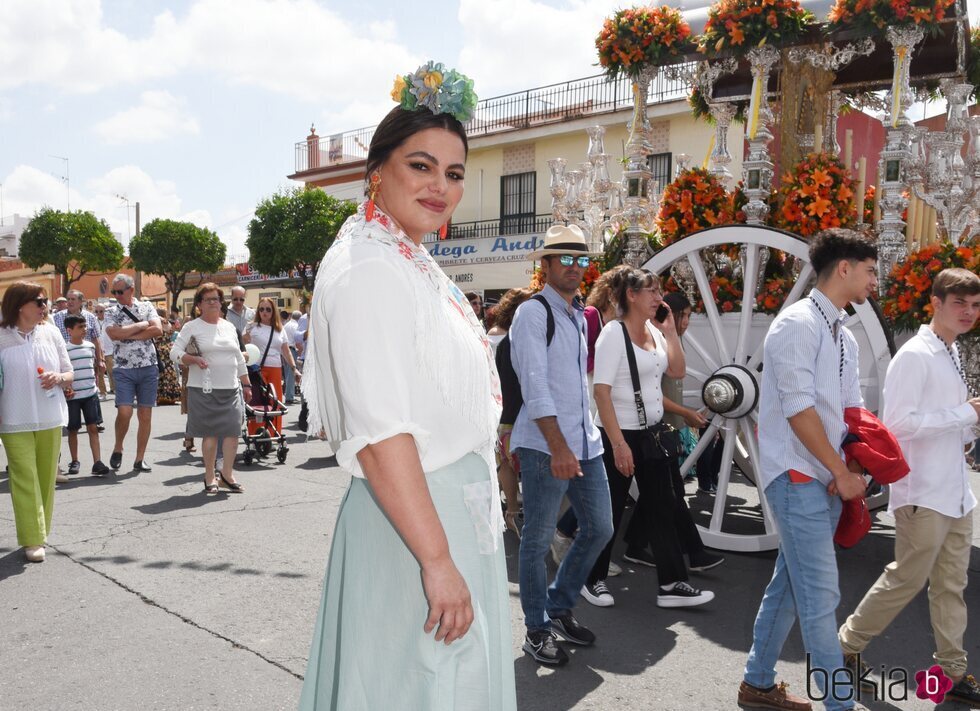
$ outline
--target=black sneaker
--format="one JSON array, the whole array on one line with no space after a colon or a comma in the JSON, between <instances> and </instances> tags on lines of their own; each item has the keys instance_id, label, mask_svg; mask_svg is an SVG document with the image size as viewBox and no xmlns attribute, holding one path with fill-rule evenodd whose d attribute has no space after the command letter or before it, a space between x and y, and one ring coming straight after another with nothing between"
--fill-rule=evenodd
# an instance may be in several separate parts
<instances>
[{"instance_id":1,"label":"black sneaker","mask_svg":"<svg viewBox=\"0 0 980 711\"><path fill-rule=\"evenodd\" d=\"M152 471L151 467L143 460L138 460L134 462L132 470L136 472L140 472L144 473Z\"/></svg>"},{"instance_id":2,"label":"black sneaker","mask_svg":"<svg viewBox=\"0 0 980 711\"><path fill-rule=\"evenodd\" d=\"M628 547L623 556L623 560L636 564L644 565L650 567L656 567L656 560L646 548L638 549Z\"/></svg>"},{"instance_id":3,"label":"black sneaker","mask_svg":"<svg viewBox=\"0 0 980 711\"><path fill-rule=\"evenodd\" d=\"M96 462L93 466L91 473L92 476L101 477L108 476L111 472L110 468L108 467L100 460Z\"/></svg>"},{"instance_id":4,"label":"black sneaker","mask_svg":"<svg viewBox=\"0 0 980 711\"><path fill-rule=\"evenodd\" d=\"M111 453L109 465L114 471L120 469L122 462L122 452L115 452Z\"/></svg>"},{"instance_id":5,"label":"black sneaker","mask_svg":"<svg viewBox=\"0 0 980 711\"><path fill-rule=\"evenodd\" d=\"M706 571L719 565L726 559L722 556L713 554L706 551L701 551L701 553L690 558L690 563L689 570L700 572Z\"/></svg>"},{"instance_id":6,"label":"black sneaker","mask_svg":"<svg viewBox=\"0 0 980 711\"><path fill-rule=\"evenodd\" d=\"M69 476L78 475L80 472L80 462L76 460L72 460L69 465L67 473Z\"/></svg>"},{"instance_id":7,"label":"black sneaker","mask_svg":"<svg viewBox=\"0 0 980 711\"><path fill-rule=\"evenodd\" d=\"M585 584L581 589L580 593L590 604L600 607L609 607L614 605L614 599L609 590L604 580L600 580L592 584Z\"/></svg>"},{"instance_id":8,"label":"black sneaker","mask_svg":"<svg viewBox=\"0 0 980 711\"><path fill-rule=\"evenodd\" d=\"M560 637L573 644L584 646L591 646L595 641L595 635L589 630L578 623L569 611L563 615L551 617L552 630Z\"/></svg>"},{"instance_id":9,"label":"black sneaker","mask_svg":"<svg viewBox=\"0 0 980 711\"><path fill-rule=\"evenodd\" d=\"M945 700L952 700L961 702L975 708L980 705L980 687L975 679L972 675L965 675L960 681L956 683L946 695Z\"/></svg>"},{"instance_id":10,"label":"black sneaker","mask_svg":"<svg viewBox=\"0 0 980 711\"><path fill-rule=\"evenodd\" d=\"M682 581L674 584L673 588L668 590L663 587L658 588L657 606L666 608L696 606L707 603L715 597L711 591L702 591L694 588L686 582Z\"/></svg>"},{"instance_id":11,"label":"black sneaker","mask_svg":"<svg viewBox=\"0 0 980 711\"><path fill-rule=\"evenodd\" d=\"M712 495L717 493L717 489L715 485L709 485L709 488L702 488L700 485L695 492L699 494Z\"/></svg>"},{"instance_id":12,"label":"black sneaker","mask_svg":"<svg viewBox=\"0 0 980 711\"><path fill-rule=\"evenodd\" d=\"M536 630L527 632L522 649L539 663L554 666L562 666L568 662L568 655L558 645L554 634L548 630Z\"/></svg>"}]
</instances>

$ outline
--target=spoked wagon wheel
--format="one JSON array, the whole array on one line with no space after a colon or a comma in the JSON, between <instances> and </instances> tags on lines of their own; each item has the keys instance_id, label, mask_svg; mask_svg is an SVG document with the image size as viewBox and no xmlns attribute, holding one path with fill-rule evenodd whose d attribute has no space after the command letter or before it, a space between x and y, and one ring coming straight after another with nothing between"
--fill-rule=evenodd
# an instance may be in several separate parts
<instances>
[{"instance_id":1,"label":"spoked wagon wheel","mask_svg":"<svg viewBox=\"0 0 980 711\"><path fill-rule=\"evenodd\" d=\"M759 268L766 250L779 250L798 259L801 269L780 310L807 294L815 279L808 257L809 244L795 235L768 227L732 225L703 230L665 247L643 266L662 276L677 264L692 279L704 305L704 313L694 313L684 339L688 371L684 383L684 405L696 409L707 407L710 425L696 447L683 463L682 474L690 470L718 431L724 441L717 487L712 507L700 516L709 520L707 527L698 524L704 543L713 548L746 553L776 549L777 538L764 492L754 486L759 459L757 429L763 341L774 316L752 310L756 300ZM867 409L877 412L884 378L891 355L885 324L870 300L863 305L854 305L854 313L845 324L856 337L860 350L860 381ZM706 266L713 248L726 245L740 248L744 291L740 306L729 313L721 313L714 299ZM868 504L881 506L884 494ZM698 518L698 501L692 501L692 509ZM733 473L733 460L742 474Z\"/></svg>"}]
</instances>

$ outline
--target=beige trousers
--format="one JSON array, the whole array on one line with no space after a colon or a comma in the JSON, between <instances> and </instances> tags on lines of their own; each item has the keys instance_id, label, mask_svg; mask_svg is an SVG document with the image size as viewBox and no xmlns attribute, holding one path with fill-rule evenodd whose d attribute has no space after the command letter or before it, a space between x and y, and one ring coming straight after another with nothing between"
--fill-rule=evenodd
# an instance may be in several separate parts
<instances>
[{"instance_id":1,"label":"beige trousers","mask_svg":"<svg viewBox=\"0 0 980 711\"><path fill-rule=\"evenodd\" d=\"M956 678L965 674L967 662L963 639L967 624L967 609L964 599L972 538L972 512L961 518L953 518L924 507L909 506L900 507L896 512L895 561L889 564L852 614L839 629L839 637L843 651L848 654L862 653L872 639L881 633L919 592L927 582L931 621L936 647L934 658L948 676Z\"/></svg>"}]
</instances>

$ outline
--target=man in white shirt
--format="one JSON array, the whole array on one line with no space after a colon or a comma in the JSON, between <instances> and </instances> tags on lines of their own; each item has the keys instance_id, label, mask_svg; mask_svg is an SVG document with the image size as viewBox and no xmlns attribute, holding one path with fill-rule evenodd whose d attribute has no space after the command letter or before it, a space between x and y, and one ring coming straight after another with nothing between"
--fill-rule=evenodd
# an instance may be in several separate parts
<instances>
[{"instance_id":1,"label":"man in white shirt","mask_svg":"<svg viewBox=\"0 0 980 711\"><path fill-rule=\"evenodd\" d=\"M858 373L858 343L844 324L848 303L862 303L877 289L876 248L853 231L833 228L817 235L810 246L810 261L818 280L809 296L785 308L775 319L765 339L759 406L759 488L764 491L779 533L779 549L772 578L767 587L754 623L752 644L738 696L738 703L750 707L806 711L812 708L810 701L786 692L785 684L777 685L775 667L788 634L798 617L810 671L829 711L855 708L854 695L837 638L836 610L841 599L833 537L842 507L841 501L864 495L866 481L844 463L842 443L847 431L843 410L863 404Z\"/></svg>"},{"instance_id":2,"label":"man in white shirt","mask_svg":"<svg viewBox=\"0 0 980 711\"><path fill-rule=\"evenodd\" d=\"M244 333L249 323L253 321L255 314L253 309L246 307L245 302L246 293L244 288L237 285L231 288L231 305L227 311L226 319L234 325L239 335Z\"/></svg>"},{"instance_id":3,"label":"man in white shirt","mask_svg":"<svg viewBox=\"0 0 980 711\"><path fill-rule=\"evenodd\" d=\"M302 315L300 311L297 310L292 312L289 319L285 321L283 325L284 339L292 353L294 363L297 362L298 354L295 346L296 332L297 334L299 320ZM295 399L296 381L292 368L283 368L284 382L284 390L285 404L293 404Z\"/></svg>"},{"instance_id":4,"label":"man in white shirt","mask_svg":"<svg viewBox=\"0 0 980 711\"><path fill-rule=\"evenodd\" d=\"M934 279L930 301L934 312L931 324L921 326L917 334L901 348L889 365L885 380L883 422L898 439L911 471L908 476L891 485L889 509L895 516L895 557L838 632L848 665L862 673L869 667L859 657L872 639L881 633L929 581L930 619L936 643L934 659L954 685L944 698L980 706L980 688L972 676L966 674L967 656L962 643L967 624L967 608L964 598L972 541L972 512L977 503L970 486L964 449L976 438L972 431L980 413L980 397L968 392L955 339L973 329L980 312L980 277L966 269L945 269Z\"/></svg>"}]
</instances>

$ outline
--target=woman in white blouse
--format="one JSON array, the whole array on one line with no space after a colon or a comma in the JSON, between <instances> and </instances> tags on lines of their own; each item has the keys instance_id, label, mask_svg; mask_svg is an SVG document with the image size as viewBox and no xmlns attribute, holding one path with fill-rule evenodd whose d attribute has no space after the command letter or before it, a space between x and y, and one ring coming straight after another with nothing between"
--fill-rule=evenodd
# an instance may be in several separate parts
<instances>
[{"instance_id":1,"label":"woman in white blouse","mask_svg":"<svg viewBox=\"0 0 980 711\"><path fill-rule=\"evenodd\" d=\"M172 347L170 355L173 361L188 367L187 404L188 417L185 432L187 438L202 437L202 453L205 467L204 492L210 494L218 493L218 485L215 481L215 465L219 443L222 451L222 471L217 473L221 486L235 493L242 493L245 489L235 480L233 468L244 412L244 405L239 386L245 398L250 398L251 392L244 356L240 350L236 328L222 317L223 292L217 285L209 282L201 285L195 294L194 305L201 316L183 325Z\"/></svg>"},{"instance_id":2,"label":"woman in white blouse","mask_svg":"<svg viewBox=\"0 0 980 711\"><path fill-rule=\"evenodd\" d=\"M613 301L621 318L605 325L596 343L594 370L594 396L597 408L596 423L601 432L604 449L603 458L610 487L614 527L618 531L632 477L636 477L643 513L656 561L659 584L657 604L662 607L679 607L703 604L713 599L713 592L696 590L687 583L688 573L683 557L684 550L675 521L678 506L685 506L683 499L679 500L671 478L676 475L676 455L664 451L659 442L669 442L669 436L653 442L649 427L662 434L663 400L661 380L664 374L682 379L686 371L685 359L670 309L663 301L659 278L645 270L627 269L620 272L611 285ZM582 594L590 601L601 606L613 605L613 598L605 584L612 547L612 540L594 565ZM636 364L641 393L644 422L635 395L627 347L631 348ZM661 304L666 314L662 321L655 318Z\"/></svg>"},{"instance_id":3,"label":"woman in white blouse","mask_svg":"<svg viewBox=\"0 0 980 711\"><path fill-rule=\"evenodd\" d=\"M446 224L462 196L467 146L463 125L454 116L419 107L393 109L375 130L366 163L369 200L344 225L320 265L312 302L303 391L310 406L310 432L324 432L342 468L354 475L338 516L299 709L425 709L429 711L513 711L516 707L509 604L502 543L502 519L494 472L494 445L500 412L499 386L487 336L463 295L422 246L422 237Z\"/></svg>"},{"instance_id":4,"label":"woman in white blouse","mask_svg":"<svg viewBox=\"0 0 980 711\"><path fill-rule=\"evenodd\" d=\"M260 351L260 371L263 381L272 387L278 401L283 402L283 368L291 368L298 383L301 376L289 347L288 340L275 304L271 298L265 297L259 300L254 319L247 327L243 337L244 344L253 343ZM262 425L251 421L247 424L249 433L254 435ZM278 432L282 432L282 417L275 417L272 422Z\"/></svg>"},{"instance_id":5,"label":"woman in white blouse","mask_svg":"<svg viewBox=\"0 0 980 711\"><path fill-rule=\"evenodd\" d=\"M61 446L61 430L67 423L67 406L63 391L73 380L73 371L64 340L57 328L45 321L47 297L42 286L27 282L17 282L4 293L0 310L3 316L0 322L0 438L7 453L10 487L19 546L24 546L27 561L42 562L45 558L44 545L51 528L57 467Z\"/></svg>"}]
</instances>

